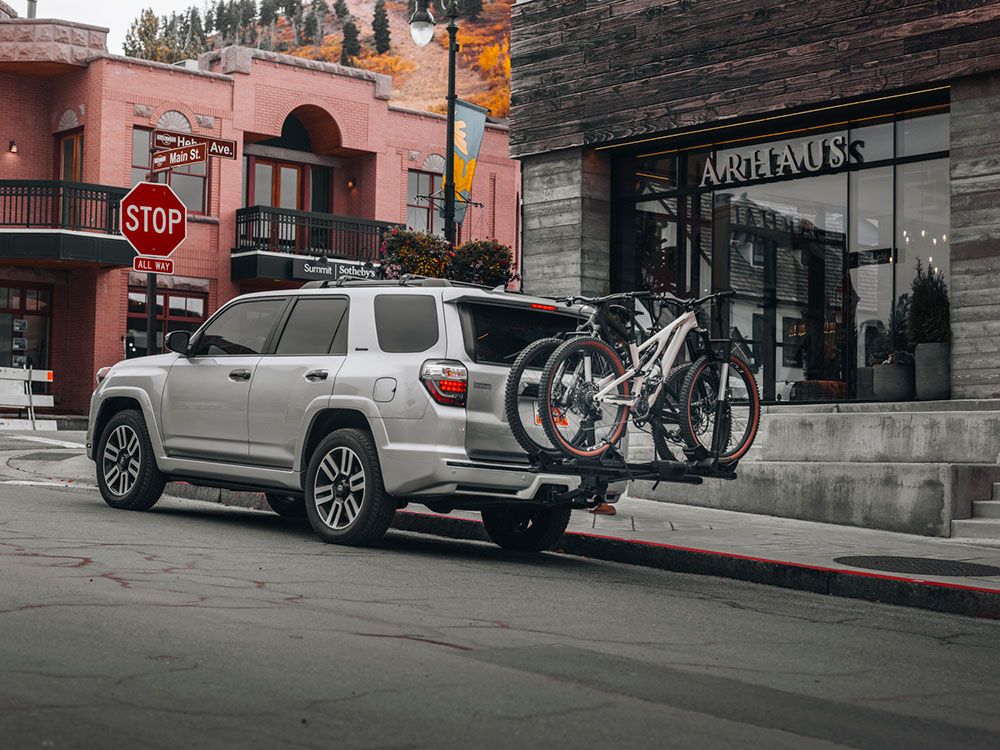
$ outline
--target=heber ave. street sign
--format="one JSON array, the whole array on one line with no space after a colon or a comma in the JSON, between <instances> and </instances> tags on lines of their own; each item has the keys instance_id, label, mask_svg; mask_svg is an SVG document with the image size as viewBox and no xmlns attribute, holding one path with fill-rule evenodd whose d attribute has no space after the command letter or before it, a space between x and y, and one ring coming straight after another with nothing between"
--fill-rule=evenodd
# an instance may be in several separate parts
<instances>
[{"instance_id":1,"label":"heber ave. street sign","mask_svg":"<svg viewBox=\"0 0 1000 750\"><path fill-rule=\"evenodd\" d=\"M120 231L139 255L166 258L185 240L187 232L187 208L167 184L140 182L125 195L120 204Z\"/></svg>"},{"instance_id":2,"label":"heber ave. street sign","mask_svg":"<svg viewBox=\"0 0 1000 750\"><path fill-rule=\"evenodd\" d=\"M194 164L203 163L207 160L207 152L208 148L206 144L198 144L193 146L189 146L153 153L151 161L151 172L156 173Z\"/></svg>"},{"instance_id":3,"label":"heber ave. street sign","mask_svg":"<svg viewBox=\"0 0 1000 750\"><path fill-rule=\"evenodd\" d=\"M237 159L236 142L232 140L161 130L153 130L152 143L154 149L171 149L202 144L206 144L208 156L232 159Z\"/></svg>"},{"instance_id":4,"label":"heber ave. street sign","mask_svg":"<svg viewBox=\"0 0 1000 750\"><path fill-rule=\"evenodd\" d=\"M138 272L172 275L174 272L174 261L171 259L166 259L142 256L136 256L133 261L133 269Z\"/></svg>"}]
</instances>

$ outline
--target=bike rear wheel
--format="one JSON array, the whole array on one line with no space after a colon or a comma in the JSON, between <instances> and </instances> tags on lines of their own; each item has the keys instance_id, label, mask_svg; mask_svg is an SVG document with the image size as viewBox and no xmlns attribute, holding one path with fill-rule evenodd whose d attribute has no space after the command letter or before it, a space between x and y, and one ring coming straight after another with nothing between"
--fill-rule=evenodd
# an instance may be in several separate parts
<instances>
[{"instance_id":1,"label":"bike rear wheel","mask_svg":"<svg viewBox=\"0 0 1000 750\"><path fill-rule=\"evenodd\" d=\"M625 374L625 368L616 353L606 342L593 338L577 338L566 342L556 349L545 366L540 383L542 404L540 414L543 428L552 445L560 452L572 458L593 458L600 457L619 442L624 434L629 414L629 406L596 399L596 394L612 382ZM613 387L607 394L608 398L626 399L629 395L629 382L625 381Z\"/></svg>"},{"instance_id":2,"label":"bike rear wheel","mask_svg":"<svg viewBox=\"0 0 1000 750\"><path fill-rule=\"evenodd\" d=\"M719 463L731 463L746 455L756 436L760 419L760 400L757 385L747 363L737 355L730 355L727 381L728 397L722 413L724 423L720 425ZM703 356L692 365L685 378L681 393L681 413L680 426L682 436L691 449L703 448L711 453L718 413L717 409L722 363Z\"/></svg>"},{"instance_id":3,"label":"bike rear wheel","mask_svg":"<svg viewBox=\"0 0 1000 750\"><path fill-rule=\"evenodd\" d=\"M551 355L564 341L556 338L544 338L529 344L516 358L509 373L505 389L505 414L508 424L517 443L530 455L555 452L546 435L541 419L540 383L543 370Z\"/></svg>"}]
</instances>

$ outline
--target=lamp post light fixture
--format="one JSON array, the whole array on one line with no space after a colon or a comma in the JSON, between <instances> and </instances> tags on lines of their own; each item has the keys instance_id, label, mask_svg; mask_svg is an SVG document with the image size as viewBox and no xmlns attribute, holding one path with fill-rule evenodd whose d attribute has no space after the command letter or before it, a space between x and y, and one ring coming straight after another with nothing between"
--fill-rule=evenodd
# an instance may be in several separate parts
<instances>
[{"instance_id":1,"label":"lamp post light fixture","mask_svg":"<svg viewBox=\"0 0 1000 750\"><path fill-rule=\"evenodd\" d=\"M14 154L18 153L18 147L15 140L10 140L9 147L9 152Z\"/></svg>"},{"instance_id":2,"label":"lamp post light fixture","mask_svg":"<svg viewBox=\"0 0 1000 750\"><path fill-rule=\"evenodd\" d=\"M447 108L447 133L446 142L444 196L444 238L453 246L456 240L455 217L454 133L456 116L456 75L457 53L459 49L457 38L459 9L456 0L442 1L444 14L448 17L449 53ZM417 0L415 10L410 20L411 37L418 46L425 46L432 40L436 22L429 6L431 0Z\"/></svg>"}]
</instances>

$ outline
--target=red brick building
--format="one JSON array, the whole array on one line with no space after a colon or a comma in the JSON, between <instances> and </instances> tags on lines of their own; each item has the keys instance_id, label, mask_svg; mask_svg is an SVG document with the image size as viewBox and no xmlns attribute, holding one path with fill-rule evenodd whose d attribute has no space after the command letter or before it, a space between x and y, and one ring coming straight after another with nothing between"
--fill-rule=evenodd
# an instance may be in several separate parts
<instances>
[{"instance_id":1,"label":"red brick building","mask_svg":"<svg viewBox=\"0 0 1000 750\"><path fill-rule=\"evenodd\" d=\"M174 171L167 179L189 208L188 239L175 254L176 275L159 277L158 330L194 329L223 302L247 290L299 285L309 277L305 261L321 259L362 263L376 258L382 232L395 224L440 232L442 220L424 197L441 189L446 122L438 115L391 106L391 78L376 73L247 48L231 47L176 66L108 55L105 29L57 20L18 18L0 2L0 270L0 366L28 365L55 370L53 390L59 411L85 412L97 368L145 352L145 277L130 270L134 253L118 233L118 203L129 187L146 176L151 130L158 128L235 140L239 157ZM506 127L488 123L472 195L484 206L469 208L460 239L495 238L517 249L519 168L508 158Z\"/></svg>"}]
</instances>

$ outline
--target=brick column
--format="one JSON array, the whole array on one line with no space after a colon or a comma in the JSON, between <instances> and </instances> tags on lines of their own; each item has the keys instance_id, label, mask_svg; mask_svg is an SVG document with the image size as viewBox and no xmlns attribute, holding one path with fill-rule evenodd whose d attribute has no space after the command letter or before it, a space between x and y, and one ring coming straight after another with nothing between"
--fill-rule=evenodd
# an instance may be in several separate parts
<instances>
[{"instance_id":1,"label":"brick column","mask_svg":"<svg viewBox=\"0 0 1000 750\"><path fill-rule=\"evenodd\" d=\"M610 160L604 153L580 149L573 149L525 158L522 163L523 181L523 204L522 257L524 289L527 293L544 295L599 294L608 292L610 276Z\"/></svg>"},{"instance_id":2,"label":"brick column","mask_svg":"<svg viewBox=\"0 0 1000 750\"><path fill-rule=\"evenodd\" d=\"M951 92L951 234L951 267L950 290L952 309L952 398L990 398L1000 396L1000 131L996 126L996 114L1000 109L1000 76L992 74L964 79L953 84Z\"/></svg>"}]
</instances>

